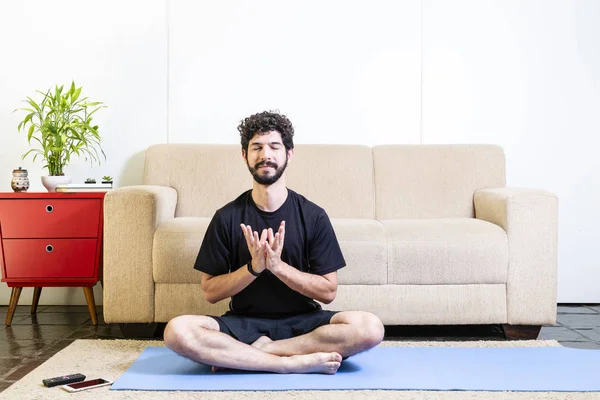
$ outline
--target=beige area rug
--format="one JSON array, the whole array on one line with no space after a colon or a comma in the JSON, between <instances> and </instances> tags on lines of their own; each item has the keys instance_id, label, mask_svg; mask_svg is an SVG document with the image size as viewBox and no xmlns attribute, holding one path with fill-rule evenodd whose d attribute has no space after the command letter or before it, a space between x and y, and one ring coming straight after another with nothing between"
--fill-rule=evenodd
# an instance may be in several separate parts
<instances>
[{"instance_id":1,"label":"beige area rug","mask_svg":"<svg viewBox=\"0 0 600 400\"><path fill-rule=\"evenodd\" d=\"M217 399L221 400L238 399L310 399L314 400L337 399L342 400L375 399L402 400L406 399L451 400L476 399L481 400L494 399L600 399L600 393L571 393L557 392L553 393L533 392L477 392L455 391L403 391L381 390L306 391L204 392L110 391L108 387L98 388L76 393L67 393L59 387L47 388L42 385L42 379L81 371L89 379L101 377L115 381L127 370L147 346L163 346L162 341L111 340L77 340L51 358L0 394L0 399L163 399ZM423 347L427 346L452 347L526 347L561 346L556 340L544 341L487 341L465 342L425 342L384 341L381 346Z\"/></svg>"}]
</instances>

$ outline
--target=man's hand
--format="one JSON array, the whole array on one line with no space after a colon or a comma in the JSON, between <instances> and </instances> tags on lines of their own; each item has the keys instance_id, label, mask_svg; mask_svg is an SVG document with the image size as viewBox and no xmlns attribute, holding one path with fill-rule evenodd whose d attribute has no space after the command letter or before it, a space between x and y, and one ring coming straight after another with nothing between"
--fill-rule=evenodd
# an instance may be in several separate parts
<instances>
[{"instance_id":1,"label":"man's hand","mask_svg":"<svg viewBox=\"0 0 600 400\"><path fill-rule=\"evenodd\" d=\"M284 243L285 233L285 221L282 221L278 230L277 233L273 234L273 230L270 227L267 234L267 240L264 244L264 250L266 262L266 268L273 272L275 272L278 268L282 266L281 255Z\"/></svg>"},{"instance_id":2,"label":"man's hand","mask_svg":"<svg viewBox=\"0 0 600 400\"><path fill-rule=\"evenodd\" d=\"M264 271L266 267L265 258L265 246L268 234L267 230L263 230L260 239L256 231L253 232L251 226L242 224L241 225L247 244L248 248L252 258L252 268L256 273L260 273Z\"/></svg>"}]
</instances>

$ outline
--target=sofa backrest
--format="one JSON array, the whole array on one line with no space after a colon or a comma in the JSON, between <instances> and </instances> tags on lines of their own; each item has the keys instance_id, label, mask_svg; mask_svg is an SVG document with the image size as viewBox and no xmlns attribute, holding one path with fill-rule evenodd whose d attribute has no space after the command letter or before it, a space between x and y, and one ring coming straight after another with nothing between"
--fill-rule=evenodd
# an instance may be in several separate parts
<instances>
[{"instance_id":1,"label":"sofa backrest","mask_svg":"<svg viewBox=\"0 0 600 400\"><path fill-rule=\"evenodd\" d=\"M375 215L375 205L372 149L368 146L358 145L321 145L297 144L295 148L294 156L286 171L287 186L324 208L331 218L364 218L373 219Z\"/></svg>"},{"instance_id":2,"label":"sofa backrest","mask_svg":"<svg viewBox=\"0 0 600 400\"><path fill-rule=\"evenodd\" d=\"M380 220L399 218L433 218L456 217L474 217L473 195L477 189L506 186L504 153L501 147L493 145L381 145L373 147L376 209L376 217Z\"/></svg>"},{"instance_id":3,"label":"sofa backrest","mask_svg":"<svg viewBox=\"0 0 600 400\"><path fill-rule=\"evenodd\" d=\"M210 144L157 144L149 147L146 152L144 176L144 184L168 186L176 189L179 194L175 217L193 216L211 217L216 210L252 187L253 180L242 158L240 145ZM357 145L310 145L296 144L294 156L286 171L287 186L301 194L325 209L331 218L374 218L375 210L372 151L370 147Z\"/></svg>"},{"instance_id":4,"label":"sofa backrest","mask_svg":"<svg viewBox=\"0 0 600 400\"><path fill-rule=\"evenodd\" d=\"M157 144L149 147L146 152L144 175L144 184L166 186L173 187L177 192L178 197L175 217L197 216L202 217L212 217L216 210L238 197L242 192L252 187L251 176L241 156L241 147L237 145L209 144Z\"/></svg>"}]
</instances>

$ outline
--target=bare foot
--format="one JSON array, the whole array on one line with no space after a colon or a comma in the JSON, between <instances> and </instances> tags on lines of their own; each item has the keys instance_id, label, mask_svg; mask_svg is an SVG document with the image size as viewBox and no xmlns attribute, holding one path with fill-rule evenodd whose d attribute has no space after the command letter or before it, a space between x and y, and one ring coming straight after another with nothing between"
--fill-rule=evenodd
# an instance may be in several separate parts
<instances>
[{"instance_id":1,"label":"bare foot","mask_svg":"<svg viewBox=\"0 0 600 400\"><path fill-rule=\"evenodd\" d=\"M342 356L338 353L334 352L330 353L324 353L316 353L304 355L296 355L288 357L287 358L290 364L285 369L284 373L312 373L335 374L340 366L342 361Z\"/></svg>"},{"instance_id":2,"label":"bare foot","mask_svg":"<svg viewBox=\"0 0 600 400\"><path fill-rule=\"evenodd\" d=\"M262 350L262 349L270 343L274 341L273 340L266 336L260 336L255 342L250 345L253 347L255 347Z\"/></svg>"}]
</instances>

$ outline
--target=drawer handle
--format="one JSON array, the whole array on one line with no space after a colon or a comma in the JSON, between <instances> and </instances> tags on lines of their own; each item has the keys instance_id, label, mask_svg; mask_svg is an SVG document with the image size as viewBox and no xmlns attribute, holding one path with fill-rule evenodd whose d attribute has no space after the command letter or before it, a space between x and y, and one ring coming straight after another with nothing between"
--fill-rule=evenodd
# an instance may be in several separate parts
<instances>
[{"instance_id":1,"label":"drawer handle","mask_svg":"<svg viewBox=\"0 0 600 400\"><path fill-rule=\"evenodd\" d=\"M46 211L49 213L53 211L53 206L51 205L47 205L46 207Z\"/></svg>"},{"instance_id":2,"label":"drawer handle","mask_svg":"<svg viewBox=\"0 0 600 400\"><path fill-rule=\"evenodd\" d=\"M48 252L52 252L54 249L52 245L47 245L46 247L46 251Z\"/></svg>"}]
</instances>

